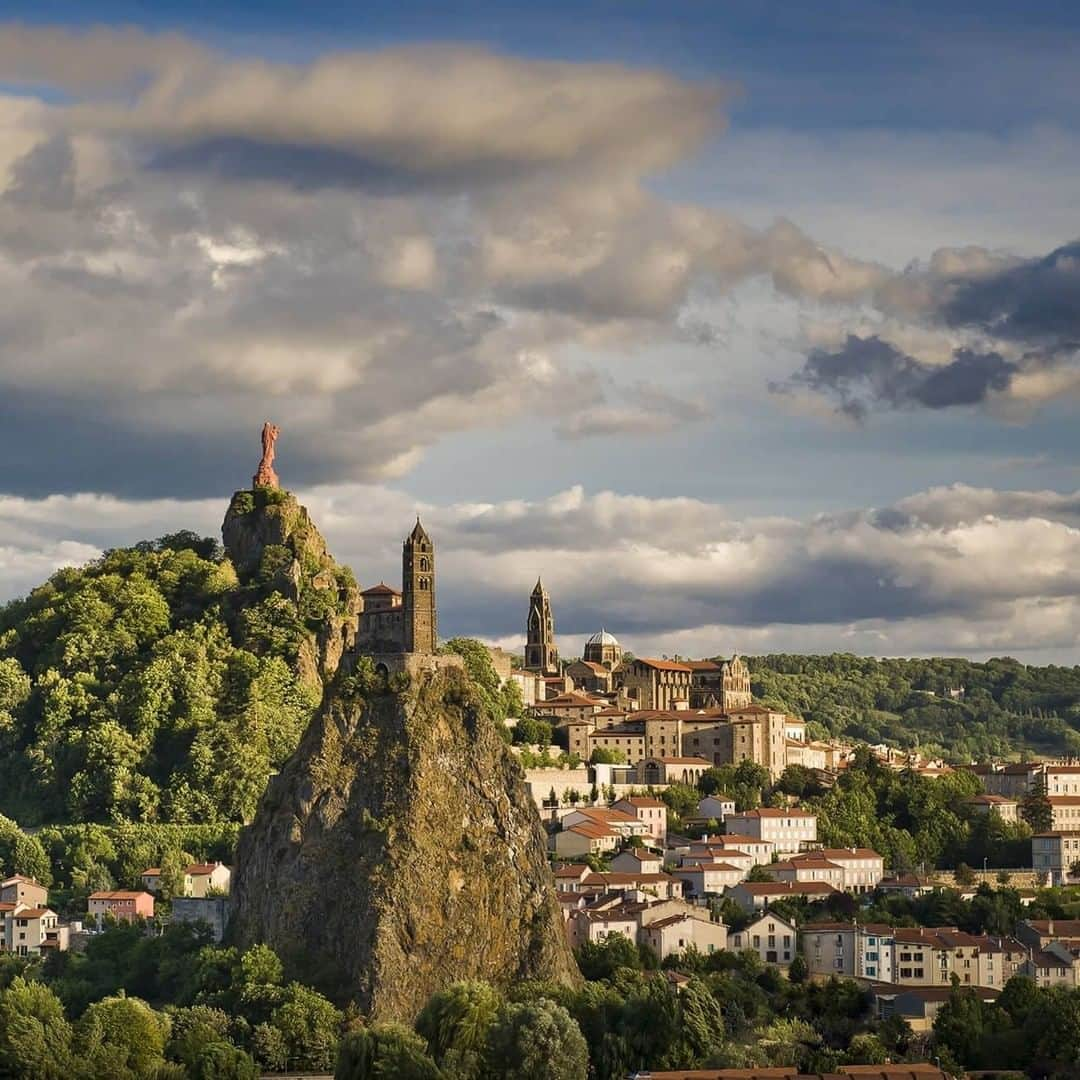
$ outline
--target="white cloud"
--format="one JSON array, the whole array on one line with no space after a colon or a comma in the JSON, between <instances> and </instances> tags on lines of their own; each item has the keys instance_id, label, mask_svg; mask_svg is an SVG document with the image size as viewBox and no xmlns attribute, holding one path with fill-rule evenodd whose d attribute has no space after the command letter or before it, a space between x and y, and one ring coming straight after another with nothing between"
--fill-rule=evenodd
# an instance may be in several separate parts
<instances>
[{"instance_id":1,"label":"white cloud","mask_svg":"<svg viewBox=\"0 0 1080 1080\"><path fill-rule=\"evenodd\" d=\"M887 508L818 516L804 521L787 518L732 519L721 506L693 499L653 499L571 489L541 501L417 503L407 493L385 487L345 485L299 493L339 559L352 565L362 583L396 579L400 572L400 542L417 510L438 544L441 625L445 633L463 632L500 640L516 640L532 584L540 573L551 593L565 650L580 647L580 637L604 624L636 652L690 653L847 650L883 654L943 652L1057 657L1080 645L1080 496L953 487L922 492ZM61 562L85 560L93 550L185 528L213 534L224 507L213 500L136 502L88 495L34 500L7 498L0 502L0 548L13 572L2 577L6 596L16 595Z\"/></svg>"}]
</instances>

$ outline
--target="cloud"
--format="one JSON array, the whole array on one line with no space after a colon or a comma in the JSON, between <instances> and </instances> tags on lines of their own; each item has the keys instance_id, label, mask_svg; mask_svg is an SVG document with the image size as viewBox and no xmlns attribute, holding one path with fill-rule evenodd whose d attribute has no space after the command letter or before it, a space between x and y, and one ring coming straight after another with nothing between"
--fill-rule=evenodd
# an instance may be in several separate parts
<instances>
[{"instance_id":1,"label":"cloud","mask_svg":"<svg viewBox=\"0 0 1080 1080\"><path fill-rule=\"evenodd\" d=\"M811 348L800 371L770 387L775 392L807 391L834 399L840 412L860 420L874 410L991 405L1009 419L1023 414L1018 407L1035 406L1065 394L1080 393L1080 244L1066 244L1042 258L1024 259L976 247L937 250L926 266L915 266L875 287L871 302L890 322L893 336L930 346L930 353L921 358L879 335L848 334L840 346ZM944 334L963 341L944 360L939 352Z\"/></svg>"},{"instance_id":2,"label":"cloud","mask_svg":"<svg viewBox=\"0 0 1080 1080\"><path fill-rule=\"evenodd\" d=\"M932 489L887 506L812 517L734 518L719 504L693 499L654 499L574 488L537 501L418 503L404 491L378 486L319 487L300 494L338 558L352 565L362 583L398 578L401 537L418 509L437 544L440 574L440 625L446 634L463 633L516 642L524 625L528 593L539 573L552 594L558 631L570 651L601 624L611 629L634 651L691 652L848 649L881 654L944 652L1061 656L1080 644L1080 494L955 487ZM2 577L7 595L21 591L30 573L85 556L86 548L110 546L187 527L213 534L224 507L216 500L143 502L85 495L41 500L10 498L0 501L0 546L19 577Z\"/></svg>"},{"instance_id":3,"label":"cloud","mask_svg":"<svg viewBox=\"0 0 1080 1080\"><path fill-rule=\"evenodd\" d=\"M843 346L835 351L816 349L809 354L802 369L785 381L772 384L770 388L778 394L806 390L834 398L840 411L858 421L875 409L943 408L981 404L992 394L1007 391L1018 366L995 353L980 354L968 349L957 349L949 362L939 365L925 364L875 336L864 338L850 334Z\"/></svg>"},{"instance_id":4,"label":"cloud","mask_svg":"<svg viewBox=\"0 0 1080 1080\"><path fill-rule=\"evenodd\" d=\"M651 190L654 174L692 156L724 126L725 87L624 65L528 60L456 45L329 54L302 65L227 56L175 35L12 27L0 35L0 66L7 79L50 91L38 101L0 97L0 385L0 454L21 463L7 489L36 493L93 488L144 496L165 490L195 495L216 489L219 474L243 475L250 467L242 444L269 414L292 441L296 483L388 479L417 467L427 449L453 434L533 418L569 438L667 432L705 416L708 404L639 393L634 377L617 373L618 357L689 339L680 319L696 295L719 295L757 278L800 300L847 305L867 296L889 275L882 268L823 249L787 221L756 230L715 211L662 199ZM67 443L45 434L63 428Z\"/></svg>"}]
</instances>

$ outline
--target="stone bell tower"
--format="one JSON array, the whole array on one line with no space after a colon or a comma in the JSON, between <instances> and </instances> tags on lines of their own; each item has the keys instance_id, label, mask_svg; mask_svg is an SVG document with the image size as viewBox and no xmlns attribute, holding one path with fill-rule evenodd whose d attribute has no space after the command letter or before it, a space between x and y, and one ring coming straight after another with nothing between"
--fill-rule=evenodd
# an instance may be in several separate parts
<instances>
[{"instance_id":1,"label":"stone bell tower","mask_svg":"<svg viewBox=\"0 0 1080 1080\"><path fill-rule=\"evenodd\" d=\"M549 597L539 577L530 599L530 606L527 624L527 639L524 669L548 676L557 676L559 672L558 652L555 644L553 618Z\"/></svg>"},{"instance_id":2,"label":"stone bell tower","mask_svg":"<svg viewBox=\"0 0 1080 1080\"><path fill-rule=\"evenodd\" d=\"M436 651L437 635L435 596L435 564L433 544L417 517L416 525L403 544L403 648L406 653L432 654Z\"/></svg>"}]
</instances>

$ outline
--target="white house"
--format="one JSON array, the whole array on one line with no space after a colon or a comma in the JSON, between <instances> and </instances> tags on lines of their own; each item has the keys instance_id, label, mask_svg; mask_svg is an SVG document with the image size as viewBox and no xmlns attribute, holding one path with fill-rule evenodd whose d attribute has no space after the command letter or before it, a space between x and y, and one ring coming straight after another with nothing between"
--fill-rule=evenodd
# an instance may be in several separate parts
<instances>
[{"instance_id":1,"label":"white house","mask_svg":"<svg viewBox=\"0 0 1080 1080\"><path fill-rule=\"evenodd\" d=\"M673 876L683 881L685 894L691 896L721 895L725 889L744 880L748 870L726 863L695 864L691 863L680 866L673 871Z\"/></svg>"},{"instance_id":2,"label":"white house","mask_svg":"<svg viewBox=\"0 0 1080 1080\"><path fill-rule=\"evenodd\" d=\"M756 953L764 963L787 968L796 954L797 942L797 930L794 924L773 912L767 911L742 930L729 935L729 948L739 951L749 950Z\"/></svg>"},{"instance_id":3,"label":"white house","mask_svg":"<svg viewBox=\"0 0 1080 1080\"><path fill-rule=\"evenodd\" d=\"M635 818L647 826L647 835L655 839L662 847L667 835L667 805L655 798L639 796L628 796L620 799L613 804L611 809Z\"/></svg>"},{"instance_id":4,"label":"white house","mask_svg":"<svg viewBox=\"0 0 1080 1080\"><path fill-rule=\"evenodd\" d=\"M817 819L815 814L805 810L762 807L757 809L729 815L725 822L725 827L729 833L746 835L772 844L777 853L783 854L801 851L807 845L817 841Z\"/></svg>"}]
</instances>

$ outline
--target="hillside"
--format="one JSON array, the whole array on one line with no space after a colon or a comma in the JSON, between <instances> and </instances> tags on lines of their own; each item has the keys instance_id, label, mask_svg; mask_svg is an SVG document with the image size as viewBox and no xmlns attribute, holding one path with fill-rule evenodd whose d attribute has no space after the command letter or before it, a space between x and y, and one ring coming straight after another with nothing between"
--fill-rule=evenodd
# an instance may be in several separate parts
<instances>
[{"instance_id":1,"label":"hillside","mask_svg":"<svg viewBox=\"0 0 1080 1080\"><path fill-rule=\"evenodd\" d=\"M0 608L0 812L28 826L48 822L149 822L200 823L249 820L271 774L296 748L344 649L346 617L359 601L351 571L335 564L303 508L286 492L262 490L234 495L225 522L226 552L216 541L185 532L109 552L83 568L61 570L27 597Z\"/></svg>"},{"instance_id":2,"label":"hillside","mask_svg":"<svg viewBox=\"0 0 1080 1080\"><path fill-rule=\"evenodd\" d=\"M957 760L1015 757L1024 752L1045 756L1080 755L1080 667L1028 666L1006 657L980 663L953 658L876 660L847 654L815 655L774 654L747 658L755 697L803 717L811 723L810 733L817 736L834 735L874 743L882 741L905 747L919 746ZM947 691L963 689L962 697L951 698Z\"/></svg>"}]
</instances>

